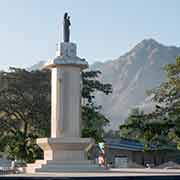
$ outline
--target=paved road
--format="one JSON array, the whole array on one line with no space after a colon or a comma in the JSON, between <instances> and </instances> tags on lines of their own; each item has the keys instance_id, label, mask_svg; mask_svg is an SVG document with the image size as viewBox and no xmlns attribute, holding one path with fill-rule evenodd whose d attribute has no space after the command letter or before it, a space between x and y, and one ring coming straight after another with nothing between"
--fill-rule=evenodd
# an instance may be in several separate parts
<instances>
[{"instance_id":1,"label":"paved road","mask_svg":"<svg viewBox=\"0 0 180 180\"><path fill-rule=\"evenodd\" d=\"M15 176L32 177L70 177L99 177L120 176L118 177L127 176L166 176L179 175L180 177L180 169L135 169L124 168L120 169L112 169L102 172L71 172L53 173L45 173L27 174L19 174L5 175L8 176Z\"/></svg>"}]
</instances>

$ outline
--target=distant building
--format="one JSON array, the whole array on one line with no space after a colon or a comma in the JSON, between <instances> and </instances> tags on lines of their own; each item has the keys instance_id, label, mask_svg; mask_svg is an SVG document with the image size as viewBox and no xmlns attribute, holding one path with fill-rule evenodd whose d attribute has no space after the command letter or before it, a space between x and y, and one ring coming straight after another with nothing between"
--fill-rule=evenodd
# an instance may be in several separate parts
<instances>
[{"instance_id":1,"label":"distant building","mask_svg":"<svg viewBox=\"0 0 180 180\"><path fill-rule=\"evenodd\" d=\"M107 164L109 164L113 167L119 168L122 167L132 167L136 168L145 167L148 165L152 167L157 166L166 162L171 161L178 163L180 163L180 153L177 149L176 147L164 147L160 150L156 151L158 150L153 145L151 149L151 151L147 152L144 151L144 144L136 141L120 139L106 139L105 142L105 152L106 156ZM98 148L97 146L93 152L95 157L97 157L98 152Z\"/></svg>"}]
</instances>

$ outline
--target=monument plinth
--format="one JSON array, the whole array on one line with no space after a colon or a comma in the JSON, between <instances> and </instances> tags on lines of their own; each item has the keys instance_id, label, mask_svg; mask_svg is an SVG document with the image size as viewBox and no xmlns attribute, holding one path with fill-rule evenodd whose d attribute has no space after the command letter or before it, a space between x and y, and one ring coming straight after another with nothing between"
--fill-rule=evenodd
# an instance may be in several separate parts
<instances>
[{"instance_id":1,"label":"monument plinth","mask_svg":"<svg viewBox=\"0 0 180 180\"><path fill-rule=\"evenodd\" d=\"M51 79L51 121L51 138L43 138L37 139L37 144L43 149L44 153L44 160L38 160L33 164L29 164L27 168L26 167L26 172L68 172L77 171L95 171L99 169L98 165L94 165L92 161L87 160L86 152L95 141L91 138L81 138L81 83L81 74L82 70L88 67L87 61L78 57L76 53L76 44L68 42L64 42L60 44L60 51L59 55L45 64L44 67L50 69L52 74Z\"/></svg>"}]
</instances>

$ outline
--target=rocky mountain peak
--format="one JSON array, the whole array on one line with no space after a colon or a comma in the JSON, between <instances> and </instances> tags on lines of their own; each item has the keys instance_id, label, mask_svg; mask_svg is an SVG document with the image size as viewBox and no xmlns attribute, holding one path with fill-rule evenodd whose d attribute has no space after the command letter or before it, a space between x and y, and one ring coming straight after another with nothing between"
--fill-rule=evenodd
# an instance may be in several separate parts
<instances>
[{"instance_id":1,"label":"rocky mountain peak","mask_svg":"<svg viewBox=\"0 0 180 180\"><path fill-rule=\"evenodd\" d=\"M138 49L136 48L142 49L146 49L151 50L155 48L161 48L166 47L155 40L151 38L149 39L145 39L141 41L141 42L136 45L134 49Z\"/></svg>"},{"instance_id":2,"label":"rocky mountain peak","mask_svg":"<svg viewBox=\"0 0 180 180\"><path fill-rule=\"evenodd\" d=\"M152 108L152 103L146 101L146 91L156 87L162 82L165 81L166 76L164 71L162 67L166 64L174 63L176 56L180 55L180 48L173 46L166 46L160 43L153 39L145 39L139 43L131 50L127 53L117 59L113 60L110 62L104 63L100 66L95 68L98 69L102 72L101 77L104 82L111 83L113 88L113 94L107 97L103 95L96 95L97 103L102 105L103 109L103 113L112 120L111 127L114 128L118 127L119 124L123 123L127 116L130 109L140 105L141 108L145 107L149 112L148 108Z\"/></svg>"}]
</instances>

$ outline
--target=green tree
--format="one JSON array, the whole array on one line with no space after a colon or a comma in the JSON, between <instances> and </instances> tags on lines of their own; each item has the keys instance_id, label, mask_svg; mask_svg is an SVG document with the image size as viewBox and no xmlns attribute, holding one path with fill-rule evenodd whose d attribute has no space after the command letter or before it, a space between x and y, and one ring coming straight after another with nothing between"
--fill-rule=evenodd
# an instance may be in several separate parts
<instances>
[{"instance_id":1,"label":"green tree","mask_svg":"<svg viewBox=\"0 0 180 180\"><path fill-rule=\"evenodd\" d=\"M8 139L9 137L8 143L6 147L6 151L8 152L10 160L11 159L17 159L26 162L32 162L38 159L42 158L43 153L42 151L36 143L36 140L38 136L31 133L26 134L23 132L19 130L17 130L15 134L9 134Z\"/></svg>"},{"instance_id":2,"label":"green tree","mask_svg":"<svg viewBox=\"0 0 180 180\"><path fill-rule=\"evenodd\" d=\"M33 132L34 131L40 136L49 136L50 114L49 115L50 109L50 93L49 95L50 90L49 75L47 71L37 71L29 72L23 69L14 68L10 68L10 72L1 72L0 77L1 82L0 97L0 106L1 118L4 122L2 123L6 130L8 130L12 132L16 132L16 129L21 129L25 134L29 131Z\"/></svg>"},{"instance_id":3,"label":"green tree","mask_svg":"<svg viewBox=\"0 0 180 180\"><path fill-rule=\"evenodd\" d=\"M82 93L82 98L83 103L82 108L82 136L85 137L93 137L96 141L97 142L103 141L103 139L105 132L104 128L109 124L109 120L101 113L100 114L101 106L99 106L95 105L94 101L95 97L95 93L98 91L106 94L107 95L111 93L112 93L112 86L109 84L104 84L99 81L98 78L101 73L100 71L86 71L82 73L82 80L83 84Z\"/></svg>"},{"instance_id":4,"label":"green tree","mask_svg":"<svg viewBox=\"0 0 180 180\"><path fill-rule=\"evenodd\" d=\"M99 112L99 108L96 107L92 105L87 105L82 107L82 137L91 137L95 139L97 143L98 142L102 142L105 132L104 128L109 124L109 120L103 115Z\"/></svg>"},{"instance_id":5,"label":"green tree","mask_svg":"<svg viewBox=\"0 0 180 180\"><path fill-rule=\"evenodd\" d=\"M170 139L175 142L180 143L180 57L176 57L176 63L174 64L169 64L165 66L165 70L167 75L167 81L163 83L158 87L148 92L150 95L154 95L152 100L156 103L157 103L156 110L156 117L160 117L160 116L167 120L170 125L169 130L169 134L168 134Z\"/></svg>"},{"instance_id":6,"label":"green tree","mask_svg":"<svg viewBox=\"0 0 180 180\"><path fill-rule=\"evenodd\" d=\"M143 144L144 142L144 149L147 151L152 150L152 147L155 146L157 151L163 148L169 141L168 135L169 131L169 128L173 126L168 120L163 117L157 117L156 113L153 113L145 114L141 112L140 113L132 114L130 114L126 122L122 125L120 125L120 133L121 137L126 138L137 140L142 142Z\"/></svg>"},{"instance_id":7,"label":"green tree","mask_svg":"<svg viewBox=\"0 0 180 180\"><path fill-rule=\"evenodd\" d=\"M120 137L130 139L141 139L142 132L144 129L144 115L143 117L144 113L142 112L141 112L139 108L133 108L130 112L127 119L126 118L125 123L119 126L119 131Z\"/></svg>"},{"instance_id":8,"label":"green tree","mask_svg":"<svg viewBox=\"0 0 180 180\"><path fill-rule=\"evenodd\" d=\"M8 152L15 158L31 161L25 158L28 153L29 155L28 157L34 157L35 155L30 156L30 151L32 154L32 148L36 149L36 145L32 143L35 137L49 136L50 116L50 98L49 96L50 86L48 81L49 77L48 73L45 71L37 71L29 72L25 70L16 68L10 68L10 72L1 72L0 77L0 82L1 86L0 91L0 104L1 120L0 126L1 132L1 141L0 143L8 146ZM6 139L8 141L3 141ZM34 134L34 136L31 135Z\"/></svg>"}]
</instances>

